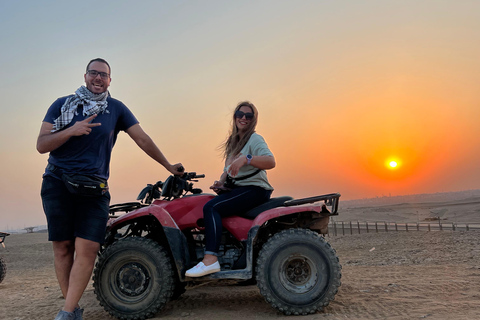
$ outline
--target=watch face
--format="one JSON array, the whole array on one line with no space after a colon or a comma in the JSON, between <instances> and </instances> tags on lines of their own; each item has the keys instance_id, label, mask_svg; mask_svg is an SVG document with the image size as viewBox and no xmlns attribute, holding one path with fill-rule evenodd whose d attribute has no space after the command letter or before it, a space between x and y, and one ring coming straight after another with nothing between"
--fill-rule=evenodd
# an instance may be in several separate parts
<instances>
[{"instance_id":1,"label":"watch face","mask_svg":"<svg viewBox=\"0 0 480 320\"><path fill-rule=\"evenodd\" d=\"M251 160L253 158L252 155L248 154L246 157L248 157L246 158Z\"/></svg>"}]
</instances>

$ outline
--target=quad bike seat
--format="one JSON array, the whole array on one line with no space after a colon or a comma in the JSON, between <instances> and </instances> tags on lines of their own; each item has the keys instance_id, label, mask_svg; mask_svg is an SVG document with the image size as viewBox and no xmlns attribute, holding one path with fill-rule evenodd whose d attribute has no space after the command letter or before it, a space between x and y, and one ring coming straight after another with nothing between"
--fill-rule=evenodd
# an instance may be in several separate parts
<instances>
[{"instance_id":1,"label":"quad bike seat","mask_svg":"<svg viewBox=\"0 0 480 320\"><path fill-rule=\"evenodd\" d=\"M285 202L293 199L292 197L288 196L284 196L280 197L272 198L271 199L263 204L252 209L245 213L242 217L253 220L254 219L261 213L267 210L283 206Z\"/></svg>"}]
</instances>

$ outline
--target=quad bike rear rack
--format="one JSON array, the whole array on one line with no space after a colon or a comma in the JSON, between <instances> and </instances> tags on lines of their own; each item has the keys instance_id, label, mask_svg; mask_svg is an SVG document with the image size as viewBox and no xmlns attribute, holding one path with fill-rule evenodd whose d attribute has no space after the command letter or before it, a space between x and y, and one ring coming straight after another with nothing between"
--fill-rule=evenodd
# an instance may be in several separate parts
<instances>
[{"instance_id":1,"label":"quad bike rear rack","mask_svg":"<svg viewBox=\"0 0 480 320\"><path fill-rule=\"evenodd\" d=\"M305 204L314 203L320 201L324 201L326 206L331 206L331 211L330 215L338 215L338 213L339 197L342 196L338 193L330 193L332 194L328 194L311 197L299 199L289 200L284 203L284 206L295 206Z\"/></svg>"}]
</instances>

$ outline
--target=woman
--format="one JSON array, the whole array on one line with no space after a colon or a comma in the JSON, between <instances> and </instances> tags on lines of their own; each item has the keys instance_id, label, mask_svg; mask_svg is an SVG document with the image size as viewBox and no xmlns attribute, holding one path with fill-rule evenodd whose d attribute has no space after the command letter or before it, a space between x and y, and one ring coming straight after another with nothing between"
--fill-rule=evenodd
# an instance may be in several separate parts
<instances>
[{"instance_id":1,"label":"woman","mask_svg":"<svg viewBox=\"0 0 480 320\"><path fill-rule=\"evenodd\" d=\"M219 180L210 187L219 195L205 204L203 209L205 225L206 247L204 259L194 267L186 271L186 276L197 277L220 271L220 265L217 258L222 234L222 217L241 214L269 200L273 189L267 180L266 170L275 168L275 158L262 137L255 132L258 116L258 111L252 103L246 101L238 104L233 115L233 123L231 133L222 147L225 160L225 166L224 171ZM226 188L225 183L228 177L236 178L234 186Z\"/></svg>"}]
</instances>

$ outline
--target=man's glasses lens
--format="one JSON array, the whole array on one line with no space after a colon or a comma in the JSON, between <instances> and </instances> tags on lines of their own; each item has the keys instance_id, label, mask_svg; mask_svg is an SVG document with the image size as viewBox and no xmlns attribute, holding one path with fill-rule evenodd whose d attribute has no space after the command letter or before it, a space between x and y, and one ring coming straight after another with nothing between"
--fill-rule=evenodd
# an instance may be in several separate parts
<instances>
[{"instance_id":1,"label":"man's glasses lens","mask_svg":"<svg viewBox=\"0 0 480 320\"><path fill-rule=\"evenodd\" d=\"M87 73L91 76L95 78L98 74L103 79L108 79L109 75L108 73L103 72L99 72L95 70L88 70Z\"/></svg>"},{"instance_id":2,"label":"man's glasses lens","mask_svg":"<svg viewBox=\"0 0 480 320\"><path fill-rule=\"evenodd\" d=\"M235 113L235 117L239 119L243 118L245 115L246 120L252 120L254 116L254 114L252 113L245 113L241 111L236 111Z\"/></svg>"}]
</instances>

